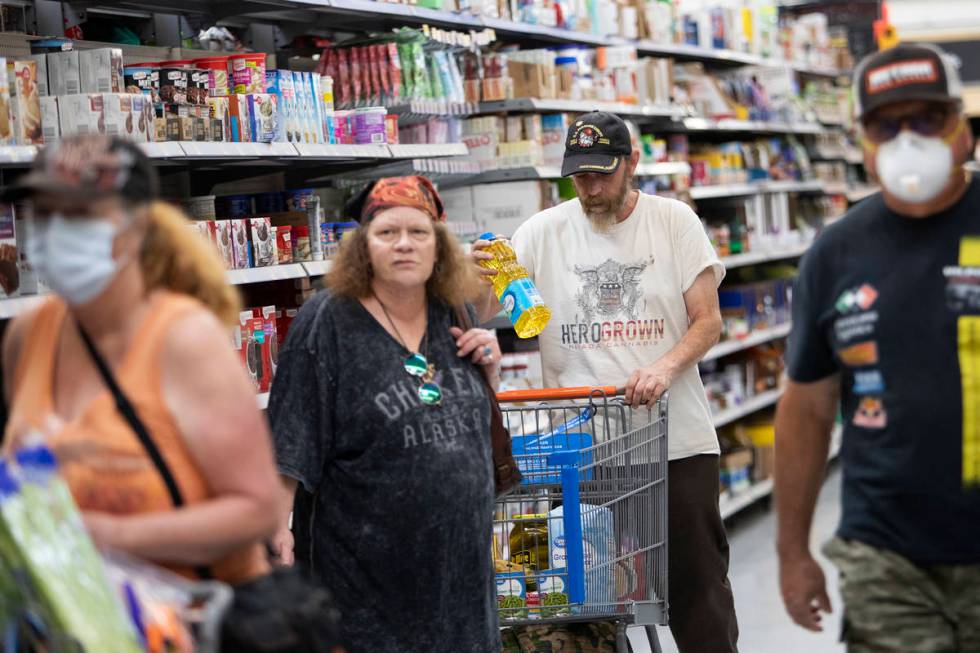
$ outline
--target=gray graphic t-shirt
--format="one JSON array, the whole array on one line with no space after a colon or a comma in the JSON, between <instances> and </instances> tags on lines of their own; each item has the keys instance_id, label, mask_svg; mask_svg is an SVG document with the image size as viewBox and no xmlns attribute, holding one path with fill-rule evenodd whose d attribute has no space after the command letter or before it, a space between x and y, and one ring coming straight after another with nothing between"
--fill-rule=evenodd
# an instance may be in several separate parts
<instances>
[{"instance_id":1,"label":"gray graphic t-shirt","mask_svg":"<svg viewBox=\"0 0 980 653\"><path fill-rule=\"evenodd\" d=\"M435 364L444 399L439 407L423 405L417 396L419 382L402 368L406 352L357 301L322 293L304 305L292 326L280 358L268 408L280 472L299 481L293 516L297 564L308 568L332 591L343 614L343 632L351 653L496 653L500 649L491 551L493 492L488 396L475 366L459 358L450 332L452 310L432 301L429 310L428 360Z\"/></svg>"}]
</instances>

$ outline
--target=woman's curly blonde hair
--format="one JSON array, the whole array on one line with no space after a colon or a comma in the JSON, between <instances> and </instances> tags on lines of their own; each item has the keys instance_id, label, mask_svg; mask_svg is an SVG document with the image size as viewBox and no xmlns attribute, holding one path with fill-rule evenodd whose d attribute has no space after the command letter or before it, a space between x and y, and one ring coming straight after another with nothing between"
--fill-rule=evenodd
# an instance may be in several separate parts
<instances>
[{"instance_id":1,"label":"woman's curly blonde hair","mask_svg":"<svg viewBox=\"0 0 980 653\"><path fill-rule=\"evenodd\" d=\"M480 290L480 283L475 269L459 242L441 222L433 223L437 243L435 266L426 286L429 297L436 298L450 305L458 305L476 298ZM361 224L359 228L345 236L341 243L339 253L335 258L325 281L328 288L336 294L357 299L369 297L372 293L373 270L371 265L367 237L368 224Z\"/></svg>"}]
</instances>

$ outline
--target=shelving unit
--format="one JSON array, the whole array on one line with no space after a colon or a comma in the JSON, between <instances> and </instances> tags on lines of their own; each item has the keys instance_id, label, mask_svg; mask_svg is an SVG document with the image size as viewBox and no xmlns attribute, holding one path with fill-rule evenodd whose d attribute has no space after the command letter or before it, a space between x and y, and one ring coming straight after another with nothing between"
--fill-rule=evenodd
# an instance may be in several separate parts
<instances>
[{"instance_id":1,"label":"shelving unit","mask_svg":"<svg viewBox=\"0 0 980 653\"><path fill-rule=\"evenodd\" d=\"M777 403L782 394L783 389L775 389L755 395L746 399L740 404L716 414L711 418L716 429L724 426L765 408L771 407Z\"/></svg>"},{"instance_id":2,"label":"shelving unit","mask_svg":"<svg viewBox=\"0 0 980 653\"><path fill-rule=\"evenodd\" d=\"M697 186L690 188L690 196L695 200L754 195L758 194L782 192L797 192L801 193L825 191L823 182L818 180L800 181L772 181L768 180L758 182Z\"/></svg>"},{"instance_id":3,"label":"shelving unit","mask_svg":"<svg viewBox=\"0 0 980 653\"><path fill-rule=\"evenodd\" d=\"M810 243L807 243L783 249L771 251L767 250L755 251L722 257L721 262L725 265L726 269L731 269L764 263L796 258L803 255L810 248Z\"/></svg>"},{"instance_id":4,"label":"shelving unit","mask_svg":"<svg viewBox=\"0 0 980 653\"><path fill-rule=\"evenodd\" d=\"M785 337L790 333L791 324L784 324L767 329L756 331L743 338L722 342L710 349L701 362L709 362L744 350L762 344Z\"/></svg>"},{"instance_id":5,"label":"shelving unit","mask_svg":"<svg viewBox=\"0 0 980 653\"><path fill-rule=\"evenodd\" d=\"M226 273L230 283L237 285L277 281L300 278L309 276L302 263L289 264L234 270L228 270Z\"/></svg>"}]
</instances>

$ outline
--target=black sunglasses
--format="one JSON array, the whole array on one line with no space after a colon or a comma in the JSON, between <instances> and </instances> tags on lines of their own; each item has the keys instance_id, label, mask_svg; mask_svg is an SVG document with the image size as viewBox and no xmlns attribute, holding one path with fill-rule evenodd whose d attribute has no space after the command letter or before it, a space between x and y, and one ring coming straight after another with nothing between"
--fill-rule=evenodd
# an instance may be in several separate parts
<instances>
[{"instance_id":1,"label":"black sunglasses","mask_svg":"<svg viewBox=\"0 0 980 653\"><path fill-rule=\"evenodd\" d=\"M878 144L892 140L901 132L903 127L907 125L909 129L923 136L930 137L938 136L945 130L950 118L954 114L952 107L936 104L903 115L893 116L882 116L874 114L867 117L862 121L866 137L872 142Z\"/></svg>"}]
</instances>

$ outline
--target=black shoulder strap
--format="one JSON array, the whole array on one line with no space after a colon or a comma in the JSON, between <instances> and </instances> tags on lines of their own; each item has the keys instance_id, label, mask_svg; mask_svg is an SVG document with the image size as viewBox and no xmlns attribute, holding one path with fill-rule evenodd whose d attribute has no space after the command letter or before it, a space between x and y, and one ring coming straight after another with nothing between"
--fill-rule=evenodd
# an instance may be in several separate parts
<instances>
[{"instance_id":1,"label":"black shoulder strap","mask_svg":"<svg viewBox=\"0 0 980 653\"><path fill-rule=\"evenodd\" d=\"M104 381L114 398L118 412L122 415L137 436L167 487L171 500L175 507L180 507L184 505L183 497L173 476L161 453L133 406L119 386L107 364L100 354L86 331L78 323L78 329L84 343L90 354ZM196 566L193 571L203 580L210 580L213 576L209 568L204 566Z\"/></svg>"},{"instance_id":2,"label":"black shoulder strap","mask_svg":"<svg viewBox=\"0 0 980 653\"><path fill-rule=\"evenodd\" d=\"M180 507L184 505L184 500L175 480L159 450L130 402L118 385L113 374L84 329L79 325L79 332L106 385L114 397L117 409L135 433L163 479L175 507Z\"/></svg>"}]
</instances>

